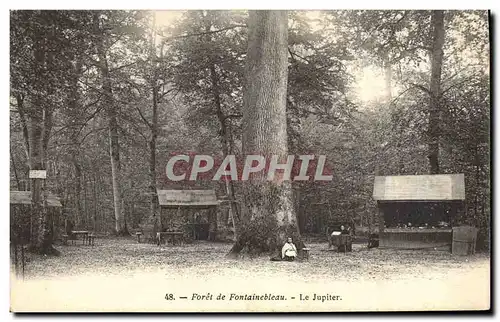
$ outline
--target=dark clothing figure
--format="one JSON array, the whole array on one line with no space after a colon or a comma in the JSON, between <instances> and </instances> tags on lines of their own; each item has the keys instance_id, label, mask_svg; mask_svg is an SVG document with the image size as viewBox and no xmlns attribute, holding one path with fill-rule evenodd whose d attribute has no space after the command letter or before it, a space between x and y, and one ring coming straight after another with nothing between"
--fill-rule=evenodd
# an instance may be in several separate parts
<instances>
[{"instance_id":1,"label":"dark clothing figure","mask_svg":"<svg viewBox=\"0 0 500 322\"><path fill-rule=\"evenodd\" d=\"M369 248L374 248L379 247L379 235L373 233L369 235L368 249Z\"/></svg>"},{"instance_id":2,"label":"dark clothing figure","mask_svg":"<svg viewBox=\"0 0 500 322\"><path fill-rule=\"evenodd\" d=\"M350 233L350 229L349 228L345 228L342 224L341 229L341 234L348 234Z\"/></svg>"},{"instance_id":3,"label":"dark clothing figure","mask_svg":"<svg viewBox=\"0 0 500 322\"><path fill-rule=\"evenodd\" d=\"M72 220L71 219L67 219L66 224L66 233L71 240L73 238L73 234L72 232L74 229L74 224Z\"/></svg>"}]
</instances>

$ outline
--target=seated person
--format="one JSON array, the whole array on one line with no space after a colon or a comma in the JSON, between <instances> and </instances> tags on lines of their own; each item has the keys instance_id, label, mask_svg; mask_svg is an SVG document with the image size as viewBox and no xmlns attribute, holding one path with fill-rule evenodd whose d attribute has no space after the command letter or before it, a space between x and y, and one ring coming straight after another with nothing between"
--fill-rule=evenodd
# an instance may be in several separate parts
<instances>
[{"instance_id":1,"label":"seated person","mask_svg":"<svg viewBox=\"0 0 500 322\"><path fill-rule=\"evenodd\" d=\"M341 234L348 234L350 233L349 229L350 230L348 226L347 230L344 225L341 225Z\"/></svg>"},{"instance_id":2,"label":"seated person","mask_svg":"<svg viewBox=\"0 0 500 322\"><path fill-rule=\"evenodd\" d=\"M379 247L379 235L374 233L370 233L369 236L368 248L372 248Z\"/></svg>"},{"instance_id":3,"label":"seated person","mask_svg":"<svg viewBox=\"0 0 500 322\"><path fill-rule=\"evenodd\" d=\"M293 244L292 239L293 238L288 238L282 249L282 258L283 260L292 261L297 257L297 250L295 245Z\"/></svg>"}]
</instances>

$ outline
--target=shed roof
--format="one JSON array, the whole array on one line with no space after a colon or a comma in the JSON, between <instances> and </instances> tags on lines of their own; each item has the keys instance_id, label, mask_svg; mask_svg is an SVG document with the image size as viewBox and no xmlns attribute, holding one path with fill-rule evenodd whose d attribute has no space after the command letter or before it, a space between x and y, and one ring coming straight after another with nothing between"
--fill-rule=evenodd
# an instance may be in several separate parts
<instances>
[{"instance_id":1,"label":"shed roof","mask_svg":"<svg viewBox=\"0 0 500 322\"><path fill-rule=\"evenodd\" d=\"M10 204L23 204L30 205L31 203L31 191L10 191ZM47 205L51 207L62 207L62 205L60 201L60 198L54 195L49 193L47 197Z\"/></svg>"},{"instance_id":2,"label":"shed roof","mask_svg":"<svg viewBox=\"0 0 500 322\"><path fill-rule=\"evenodd\" d=\"M465 200L465 191L464 174L440 174L438 175L417 175L395 176L376 176L374 184L373 198L378 201L442 201Z\"/></svg>"},{"instance_id":3,"label":"shed roof","mask_svg":"<svg viewBox=\"0 0 500 322\"><path fill-rule=\"evenodd\" d=\"M160 206L167 207L177 207L181 206L188 207L210 207L217 206L218 204L217 198L214 190L157 190L158 198Z\"/></svg>"}]
</instances>

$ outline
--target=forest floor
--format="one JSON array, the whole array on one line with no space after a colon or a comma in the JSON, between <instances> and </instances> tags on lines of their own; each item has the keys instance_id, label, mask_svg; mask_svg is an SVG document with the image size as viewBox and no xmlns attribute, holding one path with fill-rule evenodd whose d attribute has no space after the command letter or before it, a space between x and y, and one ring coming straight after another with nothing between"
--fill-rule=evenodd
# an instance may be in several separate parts
<instances>
[{"instance_id":1,"label":"forest floor","mask_svg":"<svg viewBox=\"0 0 500 322\"><path fill-rule=\"evenodd\" d=\"M455 256L445 251L417 250L368 249L365 244L355 244L351 253L340 253L328 249L327 243L310 243L310 261L282 262L271 262L268 257L230 259L225 257L232 245L227 243L197 242L181 246L139 244L133 239L99 238L94 247L81 245L57 246L62 254L57 257L50 257L29 255L26 263L24 280L11 277L11 308L16 311L32 310L43 311L193 311L273 311L418 310L488 309L490 299L490 255L481 253L465 257ZM282 295L286 299L281 301L259 300L238 300L230 294ZM227 298L217 300L217 295L225 295ZM208 295L202 299L196 295Z\"/></svg>"}]
</instances>

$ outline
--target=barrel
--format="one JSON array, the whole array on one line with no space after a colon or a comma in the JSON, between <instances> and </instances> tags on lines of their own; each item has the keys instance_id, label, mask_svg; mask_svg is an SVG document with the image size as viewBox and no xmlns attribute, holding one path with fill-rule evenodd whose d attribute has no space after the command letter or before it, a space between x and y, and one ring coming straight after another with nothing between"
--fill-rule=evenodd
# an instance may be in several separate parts
<instances>
[{"instance_id":1,"label":"barrel","mask_svg":"<svg viewBox=\"0 0 500 322\"><path fill-rule=\"evenodd\" d=\"M465 256L474 254L475 252L477 236L478 229L472 226L459 226L453 227L452 240L452 254L457 255Z\"/></svg>"}]
</instances>

